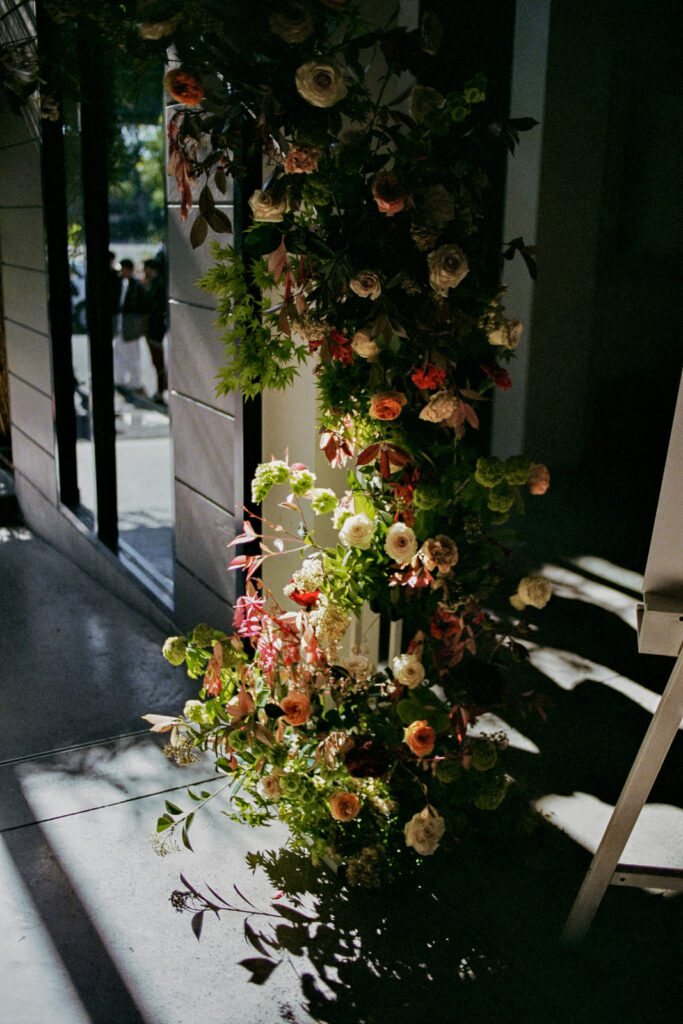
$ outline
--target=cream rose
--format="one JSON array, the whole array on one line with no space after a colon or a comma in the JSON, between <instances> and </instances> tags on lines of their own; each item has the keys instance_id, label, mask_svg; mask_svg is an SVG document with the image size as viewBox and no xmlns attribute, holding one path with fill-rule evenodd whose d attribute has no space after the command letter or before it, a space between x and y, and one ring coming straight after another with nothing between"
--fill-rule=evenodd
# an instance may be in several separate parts
<instances>
[{"instance_id":1,"label":"cream rose","mask_svg":"<svg viewBox=\"0 0 683 1024\"><path fill-rule=\"evenodd\" d=\"M414 848L418 854L424 856L434 854L445 831L445 820L435 812L428 804L422 811L414 815L412 819L405 825L404 830L406 845Z\"/></svg>"},{"instance_id":2,"label":"cream rose","mask_svg":"<svg viewBox=\"0 0 683 1024\"><path fill-rule=\"evenodd\" d=\"M417 552L417 539L412 529L403 523L394 523L387 531L384 547L385 552L395 561L404 564L410 561Z\"/></svg>"},{"instance_id":3,"label":"cream rose","mask_svg":"<svg viewBox=\"0 0 683 1024\"><path fill-rule=\"evenodd\" d=\"M458 397L448 390L442 390L431 396L428 402L423 408L419 414L419 418L433 423L440 423L446 421L457 411L459 403Z\"/></svg>"},{"instance_id":4,"label":"cream rose","mask_svg":"<svg viewBox=\"0 0 683 1024\"><path fill-rule=\"evenodd\" d=\"M393 658L392 665L392 671L398 683L410 689L416 688L425 679L425 670L420 660L413 654L401 654Z\"/></svg>"},{"instance_id":5,"label":"cream rose","mask_svg":"<svg viewBox=\"0 0 683 1024\"><path fill-rule=\"evenodd\" d=\"M375 667L372 661L366 653L356 651L343 661L342 665L355 679L360 680L366 679L374 673Z\"/></svg>"},{"instance_id":6,"label":"cream rose","mask_svg":"<svg viewBox=\"0 0 683 1024\"><path fill-rule=\"evenodd\" d=\"M283 794L280 785L279 776L272 774L262 778L257 785L257 791L262 798L270 802L275 802L279 801Z\"/></svg>"},{"instance_id":7,"label":"cream rose","mask_svg":"<svg viewBox=\"0 0 683 1024\"><path fill-rule=\"evenodd\" d=\"M370 546L375 529L375 524L364 512L348 517L344 522L339 532L339 538L342 544L347 547L356 547L362 549L366 549Z\"/></svg>"},{"instance_id":8,"label":"cream rose","mask_svg":"<svg viewBox=\"0 0 683 1024\"><path fill-rule=\"evenodd\" d=\"M380 296L382 290L378 275L374 271L368 270L363 270L354 276L349 283L351 290L360 297L375 300Z\"/></svg>"},{"instance_id":9,"label":"cream rose","mask_svg":"<svg viewBox=\"0 0 683 1024\"><path fill-rule=\"evenodd\" d=\"M249 199L249 205L252 211L254 221L263 222L277 222L281 221L286 210L286 202L284 199L278 200L269 192L260 190L256 190Z\"/></svg>"},{"instance_id":10,"label":"cream rose","mask_svg":"<svg viewBox=\"0 0 683 1024\"><path fill-rule=\"evenodd\" d=\"M369 328L363 328L355 332L352 342L352 349L361 357L370 360L374 360L378 355L380 350L373 338Z\"/></svg>"},{"instance_id":11,"label":"cream rose","mask_svg":"<svg viewBox=\"0 0 683 1024\"><path fill-rule=\"evenodd\" d=\"M436 568L440 574L447 574L453 566L457 564L459 557L458 549L454 541L446 535L438 535L434 538L429 538L420 549L420 557L428 571L432 572Z\"/></svg>"},{"instance_id":12,"label":"cream rose","mask_svg":"<svg viewBox=\"0 0 683 1024\"><path fill-rule=\"evenodd\" d=\"M505 347L510 350L516 349L519 343L523 329L522 323L515 317L512 321L504 320L488 333L488 339L489 343L495 346Z\"/></svg>"},{"instance_id":13,"label":"cream rose","mask_svg":"<svg viewBox=\"0 0 683 1024\"><path fill-rule=\"evenodd\" d=\"M287 43L298 43L304 41L313 31L314 23L311 11L307 5L291 0L280 9L274 10L269 16L268 23L272 32Z\"/></svg>"},{"instance_id":14,"label":"cream rose","mask_svg":"<svg viewBox=\"0 0 683 1024\"><path fill-rule=\"evenodd\" d=\"M540 609L546 606L552 595L551 585L548 580L540 576L529 576L522 579L518 586L517 593L510 598L510 603L516 610L521 611L527 606L531 606Z\"/></svg>"},{"instance_id":15,"label":"cream rose","mask_svg":"<svg viewBox=\"0 0 683 1024\"><path fill-rule=\"evenodd\" d=\"M457 287L469 272L468 262L464 253L457 245L449 244L440 247L428 255L430 285L439 296L447 297L449 289Z\"/></svg>"},{"instance_id":16,"label":"cream rose","mask_svg":"<svg viewBox=\"0 0 683 1024\"><path fill-rule=\"evenodd\" d=\"M329 108L341 100L348 93L344 78L343 68L333 59L308 61L297 69L295 79L297 90L304 100L314 106L321 108Z\"/></svg>"}]
</instances>

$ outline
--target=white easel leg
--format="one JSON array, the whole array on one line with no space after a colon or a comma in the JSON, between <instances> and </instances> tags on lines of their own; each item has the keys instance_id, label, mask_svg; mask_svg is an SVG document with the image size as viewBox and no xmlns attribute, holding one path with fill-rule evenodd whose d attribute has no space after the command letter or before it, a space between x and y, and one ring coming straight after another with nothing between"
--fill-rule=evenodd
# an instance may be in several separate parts
<instances>
[{"instance_id":1,"label":"white easel leg","mask_svg":"<svg viewBox=\"0 0 683 1024\"><path fill-rule=\"evenodd\" d=\"M678 657L671 675L634 762L599 846L595 854L562 932L561 941L567 945L575 944L585 936L605 892L611 881L621 856L642 808L645 803L683 717L683 649Z\"/></svg>"}]
</instances>

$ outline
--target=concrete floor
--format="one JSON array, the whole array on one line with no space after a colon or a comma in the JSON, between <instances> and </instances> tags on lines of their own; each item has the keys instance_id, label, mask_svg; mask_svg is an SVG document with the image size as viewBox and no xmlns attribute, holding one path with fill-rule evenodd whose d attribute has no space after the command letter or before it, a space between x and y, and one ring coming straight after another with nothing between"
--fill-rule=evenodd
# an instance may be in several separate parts
<instances>
[{"instance_id":1,"label":"concrete floor","mask_svg":"<svg viewBox=\"0 0 683 1024\"><path fill-rule=\"evenodd\" d=\"M0 575L2 707L0 718L0 880L2 907L0 1024L229 1024L309 1023L390 1024L484 1022L674 1022L680 1015L681 900L635 890L609 889L584 946L569 953L556 945L561 928L671 668L670 660L637 656L633 621L639 579L603 559L578 565L547 546L539 555L556 587L532 656L533 681L548 698L548 722L517 718L510 767L527 797L549 814L552 825L524 841L500 843L429 865L419 885L399 885L378 895L344 890L328 872L312 872L293 855L274 854L251 872L247 852L279 849L286 837L280 828L262 834L238 827L223 818L219 799L198 817L191 836L195 849L158 858L148 840L166 798L186 808L185 784L211 779L210 765L179 769L166 760L139 715L175 710L192 691L181 670L173 670L158 654L164 636L41 541L16 525L0 528ZM633 839L633 856L659 866L681 866L680 733ZM192 932L190 913L176 913L168 898L175 889L188 890L180 875L206 895L210 886L234 908L206 914L200 942Z\"/></svg>"}]
</instances>

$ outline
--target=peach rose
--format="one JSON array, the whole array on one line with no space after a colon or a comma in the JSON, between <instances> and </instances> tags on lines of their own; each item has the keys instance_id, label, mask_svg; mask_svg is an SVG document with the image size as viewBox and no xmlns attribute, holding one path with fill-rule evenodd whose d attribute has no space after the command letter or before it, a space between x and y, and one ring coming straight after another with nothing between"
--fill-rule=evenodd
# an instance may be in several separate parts
<instances>
[{"instance_id":1,"label":"peach rose","mask_svg":"<svg viewBox=\"0 0 683 1024\"><path fill-rule=\"evenodd\" d=\"M362 270L351 279L349 283L351 290L357 295L362 298L369 298L373 301L378 298L381 293L381 284L378 276L374 271L368 270Z\"/></svg>"},{"instance_id":2,"label":"peach rose","mask_svg":"<svg viewBox=\"0 0 683 1024\"><path fill-rule=\"evenodd\" d=\"M432 753L436 739L436 735L434 729L428 725L427 720L413 721L404 731L404 741L413 753L418 757L425 757Z\"/></svg>"},{"instance_id":3,"label":"peach rose","mask_svg":"<svg viewBox=\"0 0 683 1024\"><path fill-rule=\"evenodd\" d=\"M528 479L528 484L531 494L536 495L542 495L546 493L550 485L550 475L546 466L542 464L532 463L530 475Z\"/></svg>"},{"instance_id":4,"label":"peach rose","mask_svg":"<svg viewBox=\"0 0 683 1024\"><path fill-rule=\"evenodd\" d=\"M405 194L398 178L395 174L388 172L382 172L375 177L372 187L372 193L379 211L390 217L405 209Z\"/></svg>"},{"instance_id":5,"label":"peach rose","mask_svg":"<svg viewBox=\"0 0 683 1024\"><path fill-rule=\"evenodd\" d=\"M393 391L376 393L370 400L369 415L371 418L384 421L388 421L396 419L400 414L403 407L406 403L406 397L401 393Z\"/></svg>"},{"instance_id":6,"label":"peach rose","mask_svg":"<svg viewBox=\"0 0 683 1024\"><path fill-rule=\"evenodd\" d=\"M330 809L333 817L340 822L346 822L351 820L356 817L359 812L361 806L359 797L355 794L347 791L336 791L329 799Z\"/></svg>"},{"instance_id":7,"label":"peach rose","mask_svg":"<svg viewBox=\"0 0 683 1024\"><path fill-rule=\"evenodd\" d=\"M204 89L200 80L195 76L181 69L170 69L164 77L163 84L174 99L186 106L197 106L204 97Z\"/></svg>"},{"instance_id":8,"label":"peach rose","mask_svg":"<svg viewBox=\"0 0 683 1024\"><path fill-rule=\"evenodd\" d=\"M429 538L420 549L420 556L428 571L431 572L436 568L440 574L446 574L458 562L459 556L458 550L454 541L446 535L438 535L434 538Z\"/></svg>"},{"instance_id":9,"label":"peach rose","mask_svg":"<svg viewBox=\"0 0 683 1024\"><path fill-rule=\"evenodd\" d=\"M284 169L287 174L302 173L310 173L316 170L321 152L315 147L304 145L293 145L284 161Z\"/></svg>"},{"instance_id":10,"label":"peach rose","mask_svg":"<svg viewBox=\"0 0 683 1024\"><path fill-rule=\"evenodd\" d=\"M419 418L426 421L434 423L440 423L446 421L457 411L459 404L459 398L451 392L447 390L442 390L432 395L427 403L420 412Z\"/></svg>"},{"instance_id":11,"label":"peach rose","mask_svg":"<svg viewBox=\"0 0 683 1024\"><path fill-rule=\"evenodd\" d=\"M284 713L285 720L292 726L302 726L308 719L311 712L311 707L309 698L304 694L294 691L290 691L281 702L280 705Z\"/></svg>"}]
</instances>

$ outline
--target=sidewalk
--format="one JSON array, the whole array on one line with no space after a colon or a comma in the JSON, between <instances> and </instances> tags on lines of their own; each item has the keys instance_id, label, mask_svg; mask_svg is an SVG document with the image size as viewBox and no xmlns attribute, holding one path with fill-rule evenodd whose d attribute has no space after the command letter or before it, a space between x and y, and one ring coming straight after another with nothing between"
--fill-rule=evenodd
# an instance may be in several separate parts
<instances>
[{"instance_id":1,"label":"sidewalk","mask_svg":"<svg viewBox=\"0 0 683 1024\"><path fill-rule=\"evenodd\" d=\"M603 560L578 565L557 557L548 543L541 559L556 588L532 662L538 687L549 696L549 721L516 720L509 768L554 825L525 842L503 843L447 866L435 861L418 892L347 893L326 872L307 872L295 856L273 857L251 873L247 852L281 847L285 831L254 832L234 825L212 804L199 815L191 833L194 849L159 858L148 841L166 798L187 809L186 785L212 779L210 764L180 769L164 758L139 715L176 710L195 691L180 669L175 671L159 656L164 635L48 546L18 526L0 527L2 714L0 718L0 883L3 893L0 1024L229 1024L311 1023L380 1024L487 1022L674 1022L680 1009L681 900L624 888L609 890L584 946L570 953L559 949L556 939L648 723L673 662L637 656L633 620L638 580ZM633 840L632 856L659 866L681 866L680 732ZM207 895L209 885L240 912L206 913L199 943L187 913L176 913L168 899L174 890L188 890L180 875ZM234 887L269 917L251 916L245 928L244 903Z\"/></svg>"}]
</instances>

